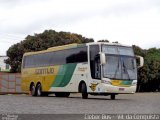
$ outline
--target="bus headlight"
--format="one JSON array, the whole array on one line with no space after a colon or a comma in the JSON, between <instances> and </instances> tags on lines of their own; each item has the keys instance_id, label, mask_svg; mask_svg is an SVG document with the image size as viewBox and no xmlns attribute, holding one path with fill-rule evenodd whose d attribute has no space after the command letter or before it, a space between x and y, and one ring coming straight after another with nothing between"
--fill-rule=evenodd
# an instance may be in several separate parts
<instances>
[{"instance_id":1,"label":"bus headlight","mask_svg":"<svg viewBox=\"0 0 160 120\"><path fill-rule=\"evenodd\" d=\"M134 86L138 85L137 84L137 81L133 81L132 84Z\"/></svg>"}]
</instances>

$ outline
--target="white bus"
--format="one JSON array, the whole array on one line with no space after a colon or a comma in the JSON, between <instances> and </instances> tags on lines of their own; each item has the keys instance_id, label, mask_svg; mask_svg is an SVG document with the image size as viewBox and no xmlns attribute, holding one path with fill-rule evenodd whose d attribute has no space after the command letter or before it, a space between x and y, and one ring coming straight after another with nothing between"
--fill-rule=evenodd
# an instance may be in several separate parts
<instances>
[{"instance_id":1,"label":"white bus","mask_svg":"<svg viewBox=\"0 0 160 120\"><path fill-rule=\"evenodd\" d=\"M25 53L23 57L22 64L22 90L30 92L32 96L40 96L47 95L54 92L57 97L69 97L70 93L82 93L82 99L88 99L88 94L93 95L110 95L111 99L115 99L115 95L122 94L135 93L136 89L137 81L137 71L136 58L139 58L140 63L139 67L143 66L143 58L139 56L139 57L135 56L134 52L132 47L114 43L97 42L99 43L76 44L72 44L50 48L46 50L42 51Z\"/></svg>"}]
</instances>

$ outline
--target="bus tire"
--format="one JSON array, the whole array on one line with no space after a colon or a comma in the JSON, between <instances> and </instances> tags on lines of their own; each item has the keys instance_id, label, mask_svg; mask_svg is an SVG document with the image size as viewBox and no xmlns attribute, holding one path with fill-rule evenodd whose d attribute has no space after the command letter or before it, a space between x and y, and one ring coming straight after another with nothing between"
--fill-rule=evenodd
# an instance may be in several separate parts
<instances>
[{"instance_id":1,"label":"bus tire","mask_svg":"<svg viewBox=\"0 0 160 120\"><path fill-rule=\"evenodd\" d=\"M33 96L37 96L36 91L35 85L33 83L30 88L31 94Z\"/></svg>"},{"instance_id":2,"label":"bus tire","mask_svg":"<svg viewBox=\"0 0 160 120\"><path fill-rule=\"evenodd\" d=\"M42 96L42 88L40 83L39 82L36 88L37 97L38 96Z\"/></svg>"},{"instance_id":3,"label":"bus tire","mask_svg":"<svg viewBox=\"0 0 160 120\"><path fill-rule=\"evenodd\" d=\"M88 97L87 88L85 83L82 83L81 90L82 94L82 98L85 99L89 98Z\"/></svg>"},{"instance_id":4,"label":"bus tire","mask_svg":"<svg viewBox=\"0 0 160 120\"><path fill-rule=\"evenodd\" d=\"M115 94L111 94L111 99L114 100L115 100L115 96L117 96Z\"/></svg>"}]
</instances>

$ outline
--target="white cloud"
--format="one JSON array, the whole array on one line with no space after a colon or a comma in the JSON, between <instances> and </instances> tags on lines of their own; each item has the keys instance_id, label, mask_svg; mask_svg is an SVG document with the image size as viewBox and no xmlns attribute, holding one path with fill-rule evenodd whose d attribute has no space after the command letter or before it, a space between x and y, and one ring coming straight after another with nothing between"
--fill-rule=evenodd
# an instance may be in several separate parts
<instances>
[{"instance_id":1,"label":"white cloud","mask_svg":"<svg viewBox=\"0 0 160 120\"><path fill-rule=\"evenodd\" d=\"M46 29L52 29L60 31L67 31L76 33L81 34L87 37L91 37L97 40L102 39L107 39L111 41L118 41L122 43L131 45L134 44L138 45L143 48L156 47L160 47L160 36L158 32L160 31L160 0L44 0L46 1L38 0L13 0L15 1L7 0L1 0L0 3L0 47L5 49L0 50L0 54L5 54L5 52L12 44L16 43L25 38L28 34L32 34L42 32Z\"/></svg>"}]
</instances>

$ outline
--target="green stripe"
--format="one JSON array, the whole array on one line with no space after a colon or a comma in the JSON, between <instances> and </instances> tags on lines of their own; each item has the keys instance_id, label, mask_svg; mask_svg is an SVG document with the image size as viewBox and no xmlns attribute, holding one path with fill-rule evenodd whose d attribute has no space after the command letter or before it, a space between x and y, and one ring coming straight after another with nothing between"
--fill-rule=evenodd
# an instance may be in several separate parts
<instances>
[{"instance_id":1,"label":"green stripe","mask_svg":"<svg viewBox=\"0 0 160 120\"><path fill-rule=\"evenodd\" d=\"M132 81L122 81L121 85L131 85L132 83Z\"/></svg>"},{"instance_id":2,"label":"green stripe","mask_svg":"<svg viewBox=\"0 0 160 120\"><path fill-rule=\"evenodd\" d=\"M52 87L65 87L70 81L72 77L72 76L77 64L75 62L74 64L70 64L62 65L59 69L58 73L53 83L52 82Z\"/></svg>"}]
</instances>

